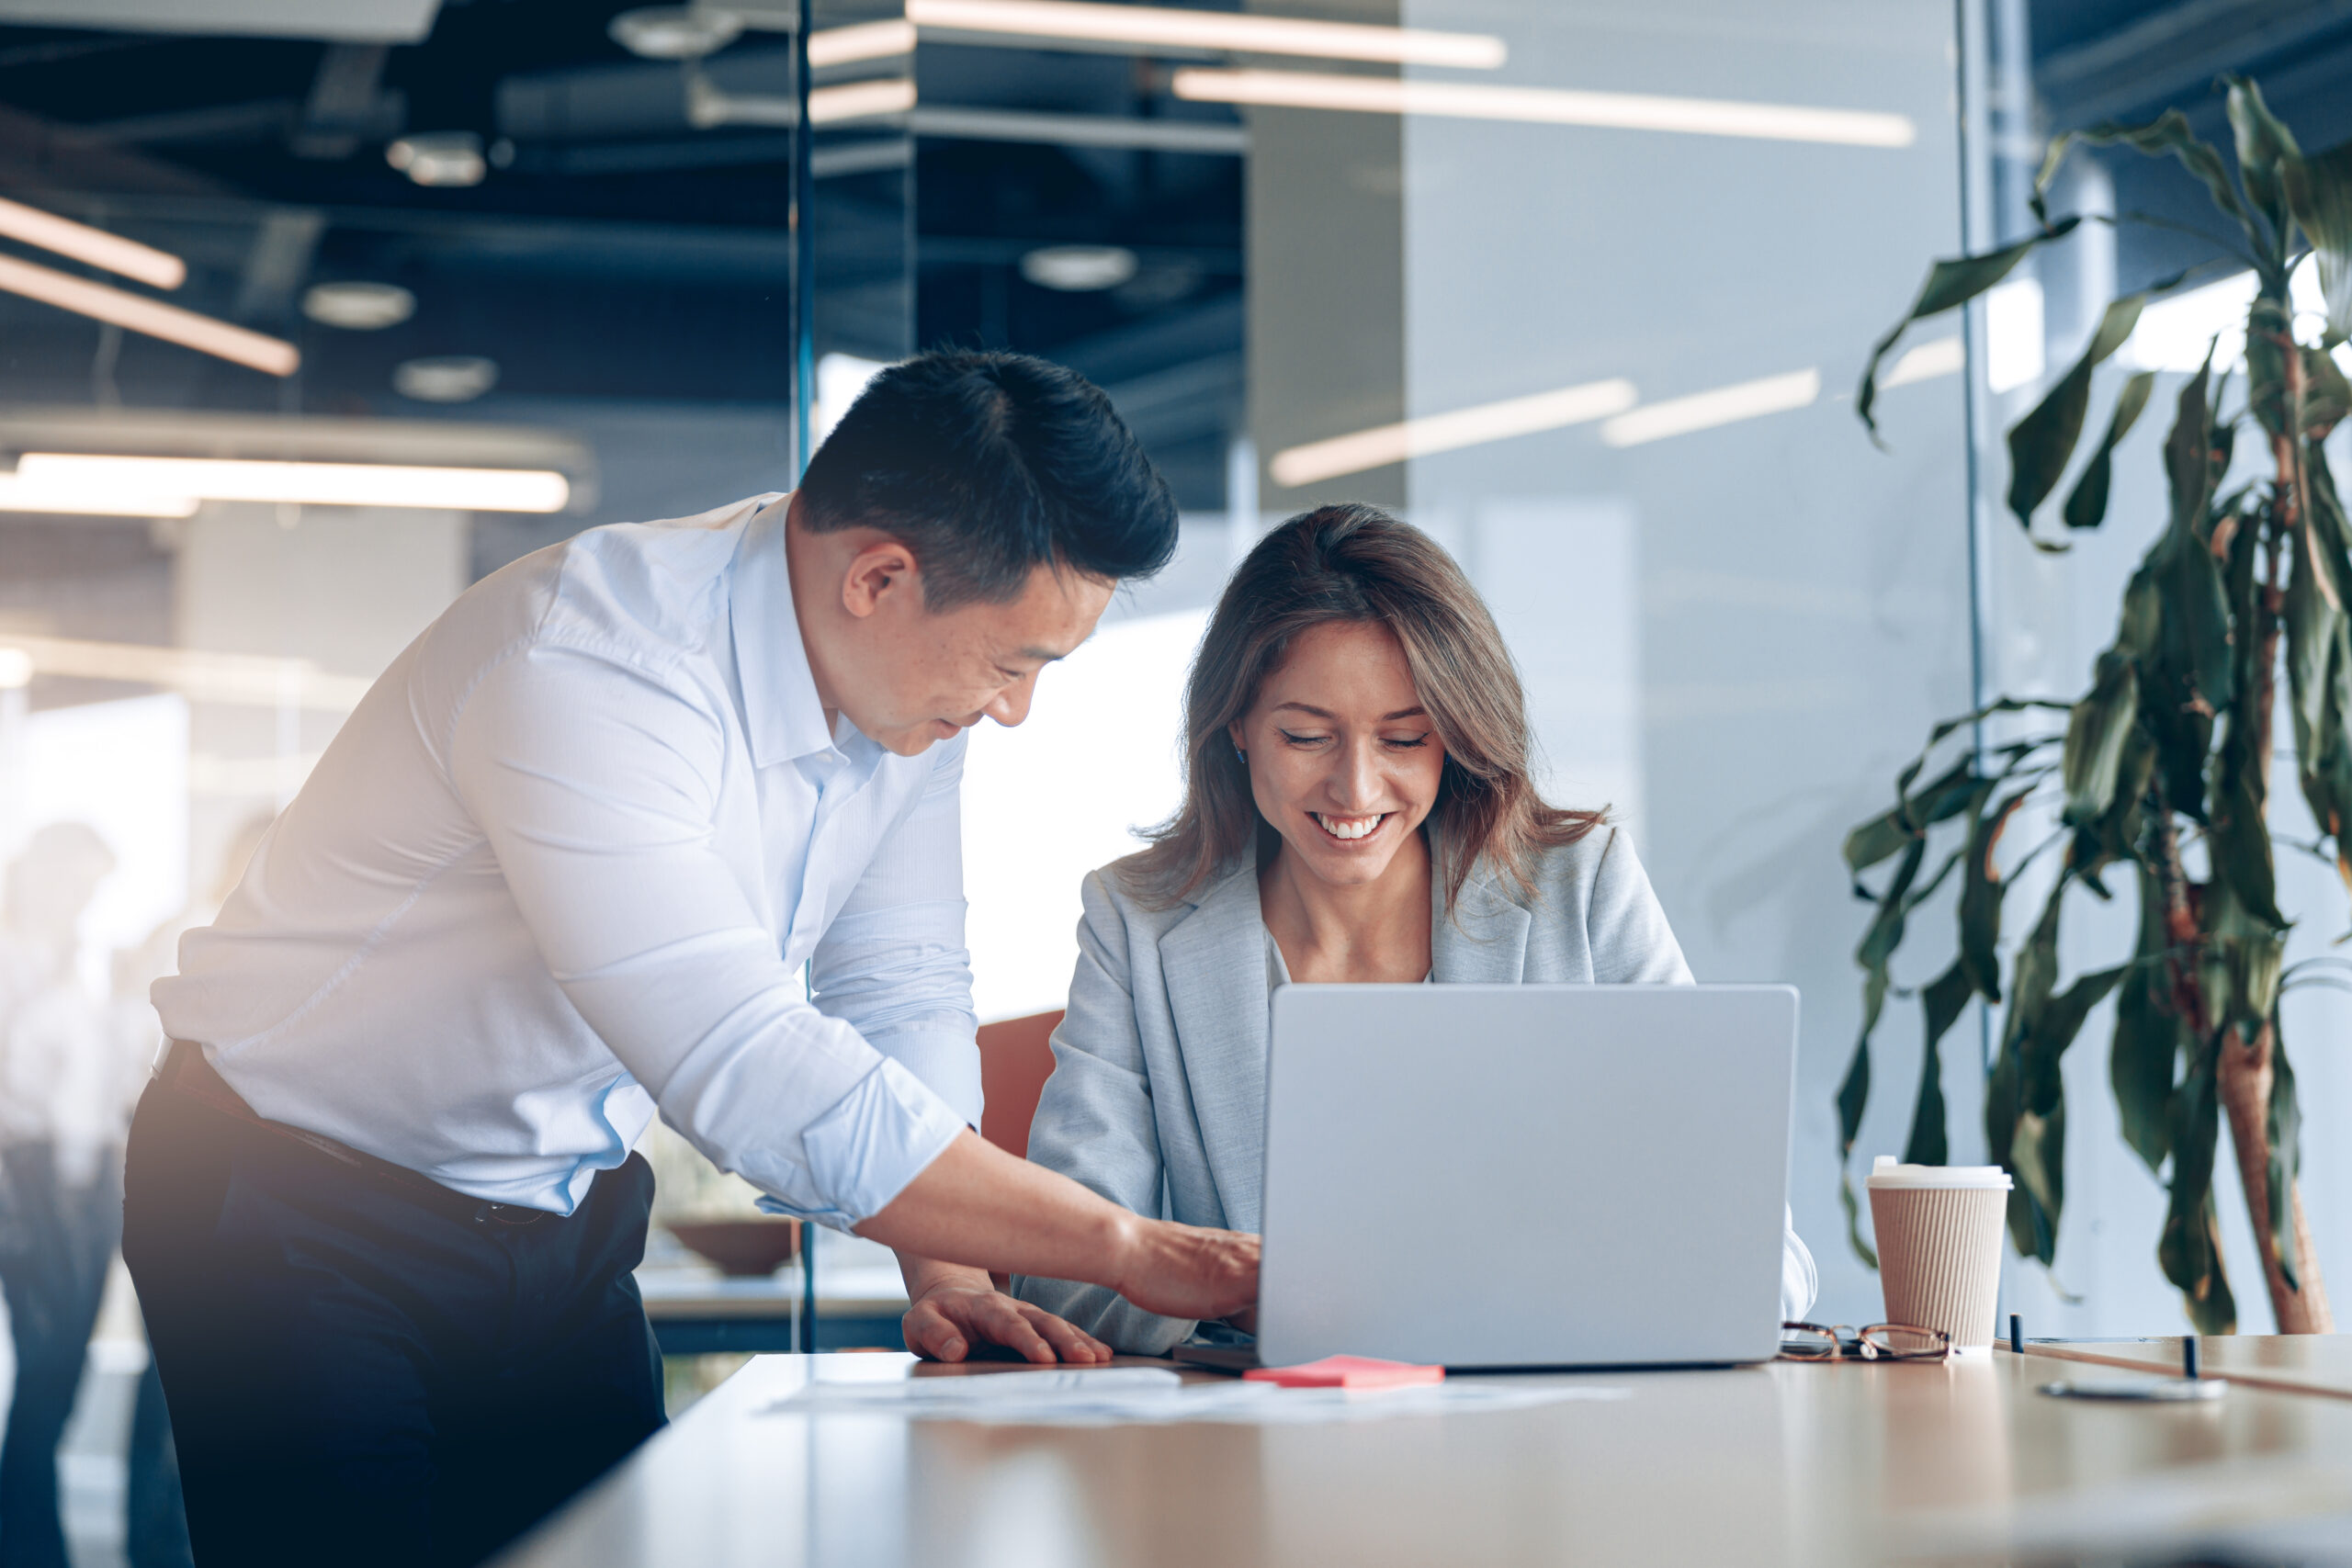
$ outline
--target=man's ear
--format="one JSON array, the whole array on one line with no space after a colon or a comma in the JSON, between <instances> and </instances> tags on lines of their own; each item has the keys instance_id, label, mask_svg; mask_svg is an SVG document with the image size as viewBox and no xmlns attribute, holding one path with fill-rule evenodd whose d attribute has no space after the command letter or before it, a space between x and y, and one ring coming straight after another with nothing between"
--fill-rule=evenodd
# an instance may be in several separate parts
<instances>
[{"instance_id":1,"label":"man's ear","mask_svg":"<svg viewBox=\"0 0 2352 1568\"><path fill-rule=\"evenodd\" d=\"M910 598L915 606L920 607L922 589L916 560L906 546L895 539L880 538L862 548L851 558L843 578L843 605L849 614L861 619L872 615L889 598Z\"/></svg>"}]
</instances>

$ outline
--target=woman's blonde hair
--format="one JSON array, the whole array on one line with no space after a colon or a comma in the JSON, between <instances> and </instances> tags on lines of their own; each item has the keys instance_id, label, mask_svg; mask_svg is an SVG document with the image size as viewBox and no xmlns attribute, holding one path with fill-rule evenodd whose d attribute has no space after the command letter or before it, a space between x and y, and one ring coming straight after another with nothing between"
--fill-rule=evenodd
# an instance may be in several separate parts
<instances>
[{"instance_id":1,"label":"woman's blonde hair","mask_svg":"<svg viewBox=\"0 0 2352 1568\"><path fill-rule=\"evenodd\" d=\"M1236 752L1227 728L1249 712L1297 636L1315 626L1337 622L1379 625L1397 637L1419 698L1446 748L1439 795L1428 821L1447 851L1442 870L1448 911L1480 860L1532 896L1534 862L1544 850L1574 842L1605 821L1605 812L1557 808L1543 801L1530 775L1531 741L1522 688L1511 657L1483 600L1451 557L1422 532L1368 504L1325 506L1285 521L1253 547L1223 592L1187 680L1184 751L1185 796L1176 815L1148 834L1151 845L1125 864L1131 886L1169 905L1189 897L1240 855L1261 826L1245 762Z\"/></svg>"}]
</instances>

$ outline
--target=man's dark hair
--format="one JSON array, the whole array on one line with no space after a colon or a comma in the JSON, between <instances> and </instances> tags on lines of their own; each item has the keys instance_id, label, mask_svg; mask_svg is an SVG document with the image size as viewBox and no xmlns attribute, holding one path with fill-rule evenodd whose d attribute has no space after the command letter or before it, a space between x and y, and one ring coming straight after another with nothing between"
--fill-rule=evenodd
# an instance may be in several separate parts
<instances>
[{"instance_id":1,"label":"man's dark hair","mask_svg":"<svg viewBox=\"0 0 2352 1568\"><path fill-rule=\"evenodd\" d=\"M1036 567L1048 562L1109 581L1151 575L1166 564L1177 547L1178 516L1171 492L1101 389L1072 370L1030 356L1008 353L938 352L917 356L876 374L813 457L799 487L803 521L813 533L871 525L907 544L919 560L926 609L939 612L973 600L1003 603L1018 597Z\"/></svg>"}]
</instances>

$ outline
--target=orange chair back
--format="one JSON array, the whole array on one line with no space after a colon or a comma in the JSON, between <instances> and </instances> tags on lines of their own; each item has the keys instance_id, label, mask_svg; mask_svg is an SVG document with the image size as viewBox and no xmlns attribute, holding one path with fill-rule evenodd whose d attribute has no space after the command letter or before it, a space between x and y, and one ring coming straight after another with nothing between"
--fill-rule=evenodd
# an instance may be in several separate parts
<instances>
[{"instance_id":1,"label":"orange chair back","mask_svg":"<svg viewBox=\"0 0 2352 1568\"><path fill-rule=\"evenodd\" d=\"M1055 1066L1049 1036L1064 1017L1061 1010L985 1024L978 1029L985 1104L981 1134L987 1140L1018 1157L1025 1157L1030 1127L1046 1081Z\"/></svg>"}]
</instances>

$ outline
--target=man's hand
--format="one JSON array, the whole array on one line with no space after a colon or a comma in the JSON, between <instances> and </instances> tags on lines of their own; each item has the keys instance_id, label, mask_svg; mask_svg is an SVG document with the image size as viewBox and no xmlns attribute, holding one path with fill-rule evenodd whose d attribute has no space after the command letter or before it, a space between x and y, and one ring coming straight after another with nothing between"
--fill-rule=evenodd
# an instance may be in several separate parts
<instances>
[{"instance_id":1,"label":"man's hand","mask_svg":"<svg viewBox=\"0 0 2352 1568\"><path fill-rule=\"evenodd\" d=\"M1223 1318L1256 1307L1261 1246L1259 1235L1129 1217L1115 1276L1108 1282L1123 1296L1143 1309L1171 1317L1207 1320Z\"/></svg>"},{"instance_id":2,"label":"man's hand","mask_svg":"<svg viewBox=\"0 0 2352 1568\"><path fill-rule=\"evenodd\" d=\"M960 1361L977 1347L994 1344L1012 1349L1033 1363L1049 1364L1058 1361L1082 1365L1109 1361L1113 1353L1107 1346L1052 1314L998 1291L988 1274L978 1269L901 1255L901 1265L913 1300L901 1323L906 1347L919 1355L943 1361Z\"/></svg>"},{"instance_id":3,"label":"man's hand","mask_svg":"<svg viewBox=\"0 0 2352 1568\"><path fill-rule=\"evenodd\" d=\"M1105 1285L1148 1311L1179 1318L1218 1319L1255 1304L1260 1247L1258 1236L1141 1218L1066 1177L1012 1156L964 1132L883 1209L854 1226L856 1234L895 1248L902 1258L934 1259L1009 1273ZM910 1297L925 1295L910 1271Z\"/></svg>"}]
</instances>

